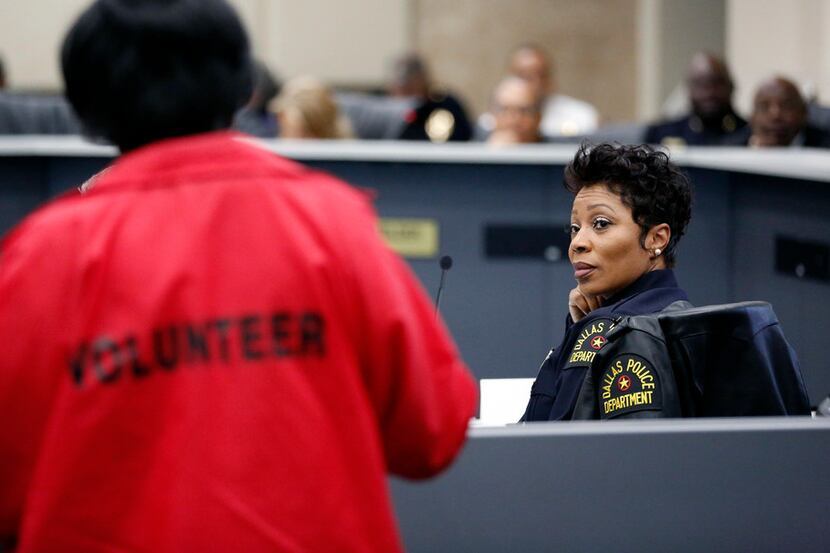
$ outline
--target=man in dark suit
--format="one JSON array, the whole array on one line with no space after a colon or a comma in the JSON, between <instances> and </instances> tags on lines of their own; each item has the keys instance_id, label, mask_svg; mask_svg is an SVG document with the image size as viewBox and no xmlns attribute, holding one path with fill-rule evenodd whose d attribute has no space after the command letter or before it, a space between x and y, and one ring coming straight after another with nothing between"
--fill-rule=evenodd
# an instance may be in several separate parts
<instances>
[{"instance_id":1,"label":"man in dark suit","mask_svg":"<svg viewBox=\"0 0 830 553\"><path fill-rule=\"evenodd\" d=\"M387 88L390 96L402 98L411 98L416 100L416 106L405 114L405 126L397 138L404 140L428 140L434 142L457 141L466 141L472 138L472 126L462 102L452 94L433 86L426 64L421 57L415 54L407 54L395 61Z\"/></svg>"},{"instance_id":2,"label":"man in dark suit","mask_svg":"<svg viewBox=\"0 0 830 553\"><path fill-rule=\"evenodd\" d=\"M798 88L792 81L781 77L773 77L761 84L756 92L753 103L753 110L749 126L729 138L729 144L759 147L777 147L798 146L824 148L830 148L830 133L807 122L807 105Z\"/></svg>"},{"instance_id":3,"label":"man in dark suit","mask_svg":"<svg viewBox=\"0 0 830 553\"><path fill-rule=\"evenodd\" d=\"M664 143L679 143L691 145L721 145L727 136L746 125L746 121L739 116L732 107L731 99L734 87L729 71L724 62L712 54L700 52L693 57L688 71L687 82L691 107L691 113L679 119L658 123L649 127L646 134L646 142L655 144Z\"/></svg>"}]
</instances>

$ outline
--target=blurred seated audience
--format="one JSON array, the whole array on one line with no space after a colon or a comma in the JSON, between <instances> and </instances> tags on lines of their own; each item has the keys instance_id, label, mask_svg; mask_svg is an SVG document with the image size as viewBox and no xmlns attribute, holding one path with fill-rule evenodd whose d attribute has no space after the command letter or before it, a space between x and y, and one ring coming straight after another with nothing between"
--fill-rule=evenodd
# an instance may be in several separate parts
<instances>
[{"instance_id":1,"label":"blurred seated audience","mask_svg":"<svg viewBox=\"0 0 830 553\"><path fill-rule=\"evenodd\" d=\"M267 108L280 91L281 84L269 69L262 61L257 60L253 62L254 82L252 97L247 104L235 114L233 128L241 132L262 138L276 138L279 134L278 121L276 115Z\"/></svg>"},{"instance_id":2,"label":"blurred seated audience","mask_svg":"<svg viewBox=\"0 0 830 553\"><path fill-rule=\"evenodd\" d=\"M543 142L543 137L540 130L540 124L542 116L542 99L538 94L538 89L530 81L514 76L508 76L498 83L493 92L491 103L491 112L494 118L494 127L486 141L491 144L500 145Z\"/></svg>"},{"instance_id":3,"label":"blurred seated audience","mask_svg":"<svg viewBox=\"0 0 830 553\"><path fill-rule=\"evenodd\" d=\"M420 101L411 97L401 97L381 96L374 94L355 92L342 92L335 92L335 100L343 114L349 119L356 137L362 139L382 140L387 139L398 139L409 124L407 120L419 105Z\"/></svg>"},{"instance_id":4,"label":"blurred seated audience","mask_svg":"<svg viewBox=\"0 0 830 553\"><path fill-rule=\"evenodd\" d=\"M511 75L527 80L534 86L539 96L543 98L542 117L540 127L542 134L549 137L558 136L572 136L586 134L596 130L599 122L599 115L595 107L584 101L559 93L552 63L542 48L533 44L527 44L516 48L510 58L508 70Z\"/></svg>"},{"instance_id":5,"label":"blurred seated audience","mask_svg":"<svg viewBox=\"0 0 830 553\"><path fill-rule=\"evenodd\" d=\"M807 107L808 113L807 117L808 123L825 130L830 130L830 106L823 105L814 100L809 102Z\"/></svg>"},{"instance_id":6,"label":"blurred seated audience","mask_svg":"<svg viewBox=\"0 0 830 553\"><path fill-rule=\"evenodd\" d=\"M63 96L15 93L8 89L8 82L4 63L0 58L0 135L23 134L42 134L46 135L61 134L77 134L81 133L81 127L74 113Z\"/></svg>"},{"instance_id":7,"label":"blurred seated audience","mask_svg":"<svg viewBox=\"0 0 830 553\"><path fill-rule=\"evenodd\" d=\"M758 88L754 97L752 114L749 125L731 136L728 143L735 145L747 145L755 147L779 147L798 146L824 148L830 147L830 133L808 123L806 103L796 85L786 78L776 76L762 83Z\"/></svg>"},{"instance_id":8,"label":"blurred seated audience","mask_svg":"<svg viewBox=\"0 0 830 553\"><path fill-rule=\"evenodd\" d=\"M69 105L62 96L44 95L32 95L12 93L2 90L0 94L0 134L7 135L58 135L81 134L81 126Z\"/></svg>"},{"instance_id":9,"label":"blurred seated audience","mask_svg":"<svg viewBox=\"0 0 830 553\"><path fill-rule=\"evenodd\" d=\"M404 140L428 140L433 142L466 141L472 139L472 127L466 111L461 101L448 91L439 89L432 82L431 76L424 60L416 54L409 53L393 62L392 70L387 86L387 92L391 97L415 99L415 108L405 113L405 125L397 138Z\"/></svg>"},{"instance_id":10,"label":"blurred seated audience","mask_svg":"<svg viewBox=\"0 0 830 553\"><path fill-rule=\"evenodd\" d=\"M339 139L354 137L348 118L341 114L333 95L329 88L313 77L303 76L291 80L285 84L274 103L278 121L280 138L299 139Z\"/></svg>"},{"instance_id":11,"label":"blurred seated audience","mask_svg":"<svg viewBox=\"0 0 830 553\"><path fill-rule=\"evenodd\" d=\"M724 62L712 54L701 52L692 57L686 81L691 109L691 113L677 119L661 122L647 128L645 139L647 143L672 145L681 144L710 146L722 144L729 135L746 126L746 121L737 114L732 105L733 82L728 69Z\"/></svg>"}]
</instances>

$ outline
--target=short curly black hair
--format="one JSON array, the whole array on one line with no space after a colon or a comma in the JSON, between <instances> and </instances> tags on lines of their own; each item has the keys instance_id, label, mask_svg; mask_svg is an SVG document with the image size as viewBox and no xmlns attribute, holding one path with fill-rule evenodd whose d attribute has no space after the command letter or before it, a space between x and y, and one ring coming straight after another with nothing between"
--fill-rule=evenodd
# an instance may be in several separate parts
<instances>
[{"instance_id":1,"label":"short curly black hair","mask_svg":"<svg viewBox=\"0 0 830 553\"><path fill-rule=\"evenodd\" d=\"M564 187L575 196L583 187L600 184L605 185L613 192L619 195L623 203L631 209L633 219L641 228L640 243L644 247L647 233L653 226L664 223L668 224L671 230L670 242L662 253L668 268L675 265L677 243L684 234L691 217L692 192L689 178L671 162L668 155L647 145L624 145L603 143L595 145L583 143L565 170Z\"/></svg>"},{"instance_id":2,"label":"short curly black hair","mask_svg":"<svg viewBox=\"0 0 830 553\"><path fill-rule=\"evenodd\" d=\"M224 0L97 0L79 16L64 40L61 54L66 96L89 133L110 140L124 152L161 139L229 128L235 112L251 98L253 76L248 37L234 9Z\"/></svg>"}]
</instances>

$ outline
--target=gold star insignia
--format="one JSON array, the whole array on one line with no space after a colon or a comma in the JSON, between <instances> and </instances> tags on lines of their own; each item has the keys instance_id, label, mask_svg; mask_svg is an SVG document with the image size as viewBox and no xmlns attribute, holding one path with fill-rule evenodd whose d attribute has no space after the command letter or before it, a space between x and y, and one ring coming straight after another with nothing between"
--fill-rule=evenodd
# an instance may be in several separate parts
<instances>
[{"instance_id":1,"label":"gold star insignia","mask_svg":"<svg viewBox=\"0 0 830 553\"><path fill-rule=\"evenodd\" d=\"M624 392L628 390L631 386L631 380L629 377L625 376L621 376L618 381L618 386L620 391Z\"/></svg>"},{"instance_id":2,"label":"gold star insignia","mask_svg":"<svg viewBox=\"0 0 830 553\"><path fill-rule=\"evenodd\" d=\"M602 336L596 336L596 337L592 339L591 344L593 348L598 350L599 349L603 346L606 341L606 339Z\"/></svg>"}]
</instances>

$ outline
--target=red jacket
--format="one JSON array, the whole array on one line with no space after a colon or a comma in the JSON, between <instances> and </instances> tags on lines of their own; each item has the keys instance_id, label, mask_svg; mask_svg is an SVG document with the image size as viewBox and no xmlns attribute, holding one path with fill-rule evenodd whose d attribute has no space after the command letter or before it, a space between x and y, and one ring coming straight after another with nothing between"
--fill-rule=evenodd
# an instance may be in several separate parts
<instances>
[{"instance_id":1,"label":"red jacket","mask_svg":"<svg viewBox=\"0 0 830 553\"><path fill-rule=\"evenodd\" d=\"M433 307L404 263L382 243L372 209L362 194L333 178L280 158L225 132L162 141L122 156L87 195L67 195L38 210L4 239L0 263L0 536L18 535L18 551L246 551L398 551L400 547L385 478L387 472L414 478L430 476L447 466L460 449L475 402L475 386L443 327L434 320Z\"/></svg>"}]
</instances>

